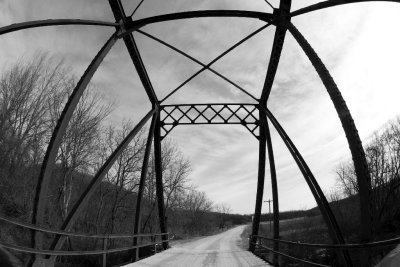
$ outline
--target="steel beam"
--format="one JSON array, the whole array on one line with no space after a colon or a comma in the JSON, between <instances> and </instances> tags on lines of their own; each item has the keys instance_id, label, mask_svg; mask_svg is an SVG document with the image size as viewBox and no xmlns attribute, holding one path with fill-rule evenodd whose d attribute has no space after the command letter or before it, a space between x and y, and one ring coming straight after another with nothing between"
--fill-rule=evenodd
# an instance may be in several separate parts
<instances>
[{"instance_id":1,"label":"steel beam","mask_svg":"<svg viewBox=\"0 0 400 267\"><path fill-rule=\"evenodd\" d=\"M205 18L211 18L209 17L220 18L228 17L235 18L241 18L258 19L266 22L270 22L273 18L273 14L264 12L249 11L239 10L203 10L199 11L191 11L175 13L159 15L157 16L149 17L137 20L133 20L129 16L127 22L125 25L125 33L130 33L134 31L147 25L157 23L169 21L180 20L184 19ZM116 0L108 0L111 1L118 1Z\"/></svg>"},{"instance_id":2,"label":"steel beam","mask_svg":"<svg viewBox=\"0 0 400 267\"><path fill-rule=\"evenodd\" d=\"M144 155L139 186L136 202L135 218L134 225L134 230L133 234L136 235L139 233L141 218L141 206L144 188L148 171L148 166L154 132L155 127L157 119L157 115L153 115L151 126L150 125L148 137L146 143L146 147ZM133 246L137 246L137 239L136 236L133 240ZM134 254L135 254L135 261L138 260L138 250L136 250Z\"/></svg>"},{"instance_id":3,"label":"steel beam","mask_svg":"<svg viewBox=\"0 0 400 267\"><path fill-rule=\"evenodd\" d=\"M69 19L48 19L46 20L40 20L17 23L6 26L0 28L0 35L26 29L33 28L49 26L72 25L83 25L102 26L115 27L119 27L119 23L102 21L91 20Z\"/></svg>"},{"instance_id":4,"label":"steel beam","mask_svg":"<svg viewBox=\"0 0 400 267\"><path fill-rule=\"evenodd\" d=\"M212 65L223 57L243 43L251 38L266 28L270 26L270 24L266 24L239 41L215 58L201 69L187 79L171 92L165 97L161 100L161 103L168 99L171 96L179 90L190 81Z\"/></svg>"},{"instance_id":5,"label":"steel beam","mask_svg":"<svg viewBox=\"0 0 400 267\"><path fill-rule=\"evenodd\" d=\"M146 123L158 110L157 108L153 108L152 110L148 112L144 118L139 122L117 147L108 158L101 168L97 172L95 176L94 176L85 190L76 202L67 216L61 227L61 230L66 231L70 231L70 230L83 209L86 207L87 203L97 188L100 184L102 180L123 151L129 144L136 135L143 127ZM60 250L65 240L65 236L57 235L54 239L50 247L50 250ZM55 260L54 256L50 259Z\"/></svg>"},{"instance_id":6,"label":"steel beam","mask_svg":"<svg viewBox=\"0 0 400 267\"><path fill-rule=\"evenodd\" d=\"M371 2L393 2L400 3L400 0L327 0L329 1L325 1L314 4L297 10L292 12L290 15L292 17L299 16L297 15L305 14L310 12L327 8L342 5L354 3Z\"/></svg>"},{"instance_id":7,"label":"steel beam","mask_svg":"<svg viewBox=\"0 0 400 267\"><path fill-rule=\"evenodd\" d=\"M313 65L322 81L333 103L340 120L346 136L353 160L359 189L361 216L361 223L362 238L364 242L372 241L372 233L371 196L371 179L365 154L355 123L343 97L331 75L317 54L301 33L297 29L290 21L287 25L289 30L301 47Z\"/></svg>"},{"instance_id":8,"label":"steel beam","mask_svg":"<svg viewBox=\"0 0 400 267\"><path fill-rule=\"evenodd\" d=\"M265 124L266 140L268 152L269 161L271 178L271 184L273 200L273 239L279 239L279 204L278 189L276 172L274 156L273 148L270 131L269 129L268 120L265 120ZM273 254L273 263L275 267L279 265L277 254ZM279 251L279 245L278 241L273 243L273 248L275 251Z\"/></svg>"},{"instance_id":9,"label":"steel beam","mask_svg":"<svg viewBox=\"0 0 400 267\"><path fill-rule=\"evenodd\" d=\"M129 33L124 35L123 39L130 55L132 61L135 67L143 86L149 99L153 105L158 105L158 100L150 79L142 59L136 43L131 33ZM123 28L127 28L127 23L132 19L130 17L126 17L124 9L122 4L120 0L108 0L115 18L117 22L122 22Z\"/></svg>"},{"instance_id":10,"label":"steel beam","mask_svg":"<svg viewBox=\"0 0 400 267\"><path fill-rule=\"evenodd\" d=\"M145 0L141 0L138 4L134 10L131 14L130 17L132 17L140 7L143 3L144 1Z\"/></svg>"},{"instance_id":11,"label":"steel beam","mask_svg":"<svg viewBox=\"0 0 400 267\"><path fill-rule=\"evenodd\" d=\"M197 106L220 105L242 105L255 106L258 105L254 103L240 102L234 102L236 103L229 102L231 103L223 102L219 103L215 102L211 102L207 103L207 102L205 103L200 103L182 104L165 104L161 105L162 108L169 107L182 107L193 106Z\"/></svg>"},{"instance_id":12,"label":"steel beam","mask_svg":"<svg viewBox=\"0 0 400 267\"><path fill-rule=\"evenodd\" d=\"M213 69L195 58L186 53L172 45L167 43L160 39L156 37L141 30L136 31L156 41L173 50L189 59L205 68L211 72L218 76L238 89L249 96L250 97L258 102L258 99L242 87L235 83L231 80L227 78L223 75Z\"/></svg>"},{"instance_id":13,"label":"steel beam","mask_svg":"<svg viewBox=\"0 0 400 267\"><path fill-rule=\"evenodd\" d=\"M162 158L161 135L161 130L160 111L158 111L156 121L154 132L154 154L155 164L156 186L156 190L158 210L159 217L160 233L167 233L167 227L165 219L165 209L164 200L163 185L162 174L163 170L162 165ZM169 247L168 242L163 242L163 248L166 249ZM162 241L167 241L168 237L162 236Z\"/></svg>"},{"instance_id":14,"label":"steel beam","mask_svg":"<svg viewBox=\"0 0 400 267\"><path fill-rule=\"evenodd\" d=\"M54 168L56 156L69 122L78 103L83 93L98 67L117 40L116 35L114 33L97 54L88 67L71 94L65 106L54 130L48 146L46 152L41 168L37 183L33 206L32 223L40 226L44 224L44 217L47 200L48 187L50 182L51 175ZM42 234L38 233L32 232L32 247L42 249Z\"/></svg>"},{"instance_id":15,"label":"steel beam","mask_svg":"<svg viewBox=\"0 0 400 267\"><path fill-rule=\"evenodd\" d=\"M206 124L233 124L242 125L249 130L252 135L258 139L256 131L258 129L259 121L254 113L257 111L257 104L243 104L239 103L235 104L220 103L214 104L189 104L167 105L160 105L161 117L161 127L164 132L161 137L161 139L165 138L173 129L175 127L179 125ZM173 107L170 111L166 111L165 107ZM240 113L244 111L244 115Z\"/></svg>"},{"instance_id":16,"label":"steel beam","mask_svg":"<svg viewBox=\"0 0 400 267\"><path fill-rule=\"evenodd\" d=\"M253 236L259 235L258 234L260 221L261 217L261 213L263 198L264 187L265 175L266 148L266 117L265 110L259 108L259 119L260 123L259 128L259 152L258 173L257 190L256 197L255 210L252 223L252 236L250 241L249 250L254 253L255 247L255 240Z\"/></svg>"},{"instance_id":17,"label":"steel beam","mask_svg":"<svg viewBox=\"0 0 400 267\"><path fill-rule=\"evenodd\" d=\"M279 9L274 9L274 24L276 25L276 29L273 44L269 62L266 76L261 96L260 102L265 105L268 100L272 87L275 77L280 59L286 33L286 28L283 24L286 20L290 19L289 16L291 4L291 0L281 0Z\"/></svg>"},{"instance_id":18,"label":"steel beam","mask_svg":"<svg viewBox=\"0 0 400 267\"><path fill-rule=\"evenodd\" d=\"M299 168L303 175L315 199L323 217L325 222L327 225L329 234L333 242L340 244L345 244L345 241L339 226L326 198L321 189L313 174L305 161L291 140L282 127L270 111L266 107L265 113L268 118L274 126L278 133L281 137ZM344 251L343 254L345 260L346 266L352 266L351 259L347 251Z\"/></svg>"}]
</instances>

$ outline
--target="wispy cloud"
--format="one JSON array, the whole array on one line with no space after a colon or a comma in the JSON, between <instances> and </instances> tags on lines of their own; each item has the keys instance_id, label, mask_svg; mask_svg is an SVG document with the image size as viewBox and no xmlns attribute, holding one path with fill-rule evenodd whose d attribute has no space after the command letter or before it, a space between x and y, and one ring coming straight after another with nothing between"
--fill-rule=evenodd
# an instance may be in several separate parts
<instances>
[{"instance_id":1,"label":"wispy cloud","mask_svg":"<svg viewBox=\"0 0 400 267\"><path fill-rule=\"evenodd\" d=\"M398 16L400 6L395 3L362 3L328 9L294 18L293 22L310 42L333 75L347 102L363 140L387 120L399 113L398 104L400 97L397 80L400 58L400 37L394 33L396 25L400 23ZM304 156L325 192L334 186L334 165L344 158L350 158L344 134L332 104L326 91L312 66L291 35L287 34L281 61L268 105ZM258 153L258 142L244 127L225 125L220 126L180 126L174 129L170 135L193 162L194 171L191 177L200 190L204 190L215 202L228 202L234 212L253 213L257 179ZM64 26L30 30L0 36L0 68L3 69L22 56L27 56L38 50L44 50L63 58L72 68L77 77L81 75L96 53L113 32L112 28L81 26ZM143 29L204 62L207 63L245 36L263 25L261 21L245 19L196 19L148 26ZM116 99L119 105L110 118L114 123L128 117L137 120L151 107L122 40L118 41L93 78L100 92ZM22 21L49 18L77 18L115 21L106 0L77 1L45 0L25 2L27 1L0 1L0 25L6 25ZM230 53L213 67L258 97L264 82L275 28L270 27ZM136 39L153 85L160 98L168 93L201 67L178 54L135 32ZM270 124L275 151L281 207L283 210L312 207L315 203L307 186L285 146ZM250 101L249 97L206 70L167 102L172 103L194 102ZM147 0L135 15L136 19L159 14L202 9L241 9L271 12L271 8L262 0L243 1L239 0L209 0L205 1ZM130 14L139 2L124 0L125 10ZM293 10L319 1L293 1ZM265 184L265 198L271 197L268 169ZM276 8L280 1L270 0Z\"/></svg>"}]
</instances>

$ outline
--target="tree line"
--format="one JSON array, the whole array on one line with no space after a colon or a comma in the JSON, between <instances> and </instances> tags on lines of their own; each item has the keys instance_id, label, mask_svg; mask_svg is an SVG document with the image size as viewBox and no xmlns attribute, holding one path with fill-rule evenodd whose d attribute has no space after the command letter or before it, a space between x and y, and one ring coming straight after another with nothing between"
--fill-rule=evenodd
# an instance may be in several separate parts
<instances>
[{"instance_id":1,"label":"tree line","mask_svg":"<svg viewBox=\"0 0 400 267\"><path fill-rule=\"evenodd\" d=\"M398 227L400 220L400 116L387 123L379 130L374 133L365 147L365 152L367 160L369 172L371 177L371 197L370 202L372 213L373 230L376 239L385 235L400 233L400 228ZM340 163L336 169L337 184L339 191L335 199L342 197L355 200L359 190L354 170L353 164L349 161Z\"/></svg>"},{"instance_id":2,"label":"tree line","mask_svg":"<svg viewBox=\"0 0 400 267\"><path fill-rule=\"evenodd\" d=\"M0 206L2 214L20 221L30 222L35 188L37 179L47 146L54 128L65 104L75 85L77 80L62 60L58 60L46 54L39 53L28 59L22 59L7 69L3 71L0 81ZM92 176L134 126L132 120L125 120L119 125L109 123L109 116L115 109L115 102L100 94L94 85L90 85L82 97L69 124L56 158L56 167L53 174L46 213L46 227L56 229L61 225L75 202L88 184ZM123 152L100 185L74 227L74 231L96 234L133 233L136 198L146 143L147 128L140 132ZM230 208L225 205L215 205L204 192L198 191L188 179L192 170L191 163L180 151L173 141L165 139L162 144L162 164L165 210L169 231L179 238L190 235L203 235L224 227L232 220L227 214ZM154 159L151 155L144 191L140 232L145 233L159 232L157 212ZM11 243L29 246L28 231L0 221L0 238ZM99 240L87 240L67 239L64 249L86 249L95 248L100 245ZM248 219L240 216L235 222L240 223ZM26 255L16 254L22 261L26 261ZM117 241L112 246L116 246L128 241ZM47 236L47 246L51 241L51 236Z\"/></svg>"},{"instance_id":3,"label":"tree line","mask_svg":"<svg viewBox=\"0 0 400 267\"><path fill-rule=\"evenodd\" d=\"M371 208L371 216L373 241L383 240L398 237L400 233L400 120L400 116L388 122L378 130L374 132L368 142L364 146L369 172L371 179L370 183L371 187L369 204ZM336 176L336 188L333 188L328 194L328 200L338 222L343 235L348 243L360 243L364 242L360 236L360 227L363 222L360 219L360 206L359 189L353 163L351 159L340 162L334 169ZM387 246L385 247L378 247L367 250L351 250L349 252L355 265L362 261L361 259L367 257L371 264L378 264L381 259L396 246ZM319 238L316 230L298 233L297 237L305 242L314 242L325 243L330 242L328 236L319 234ZM319 262L332 264L336 259L332 251L326 251L323 257L318 255L318 251L310 250L310 257L320 258ZM313 226L319 225L319 216L314 216L319 213L318 208L313 208L306 213L314 213L310 218L314 218Z\"/></svg>"},{"instance_id":4,"label":"tree line","mask_svg":"<svg viewBox=\"0 0 400 267\"><path fill-rule=\"evenodd\" d=\"M400 236L400 115L384 125L371 136L364 146L369 171L371 179L371 196L369 203L372 213L373 241L385 240ZM331 191L325 193L345 239L347 243L364 243L360 235L360 225L364 222L360 221L360 206L359 189L353 161L349 159L341 162L332 169L335 173L336 185ZM332 242L327 232L327 228L318 206L311 209L280 212L280 228L280 235L282 239L311 243L328 243ZM333 250L298 247L281 244L279 250L288 254L330 266L341 266L339 254ZM379 247L362 250L349 250L354 266L358 266L367 257L371 265L378 264L396 245ZM273 237L268 225L261 225L259 234ZM301 266L287 259L281 259L281 266ZM272 220L271 214L264 214L262 220Z\"/></svg>"}]
</instances>

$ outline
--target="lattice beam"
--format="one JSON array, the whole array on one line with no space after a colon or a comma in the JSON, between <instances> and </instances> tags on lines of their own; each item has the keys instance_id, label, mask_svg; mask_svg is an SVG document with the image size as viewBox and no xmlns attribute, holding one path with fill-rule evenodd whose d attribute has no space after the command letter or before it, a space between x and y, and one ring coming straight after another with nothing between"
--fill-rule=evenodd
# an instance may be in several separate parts
<instances>
[{"instance_id":1,"label":"lattice beam","mask_svg":"<svg viewBox=\"0 0 400 267\"><path fill-rule=\"evenodd\" d=\"M258 105L245 103L239 104L217 103L215 104L193 104L171 105L166 105L160 106L162 135L162 139L165 138L172 129L179 125L208 124L239 124L245 126L250 132L254 136L258 139L259 137L259 126Z\"/></svg>"}]
</instances>

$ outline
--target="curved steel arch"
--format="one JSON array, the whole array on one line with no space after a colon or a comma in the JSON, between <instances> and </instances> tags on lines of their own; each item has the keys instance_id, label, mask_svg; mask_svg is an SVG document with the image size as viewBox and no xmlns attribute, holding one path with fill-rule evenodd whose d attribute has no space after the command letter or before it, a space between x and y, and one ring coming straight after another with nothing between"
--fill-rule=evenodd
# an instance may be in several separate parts
<instances>
[{"instance_id":1,"label":"curved steel arch","mask_svg":"<svg viewBox=\"0 0 400 267\"><path fill-rule=\"evenodd\" d=\"M69 19L50 19L46 20L40 20L18 23L13 24L0 28L0 35L1 35L21 30L33 28L50 26L71 25L83 25L100 26L117 27L120 25L117 23L91 20Z\"/></svg>"},{"instance_id":2,"label":"curved steel arch","mask_svg":"<svg viewBox=\"0 0 400 267\"><path fill-rule=\"evenodd\" d=\"M148 139L154 139L157 193L160 227L162 232L166 232L166 226L164 212L161 163L161 131L162 124L160 118L161 104L166 98L159 101L156 95L142 60L132 32L137 31L163 44L203 66L203 70L208 69L254 99L258 102L260 138L258 185L253 226L253 235L257 235L260 218L265 174L266 147L268 148L274 203L274 222L274 237L279 237L279 216L277 186L272 143L268 126L269 119L283 139L305 178L314 196L328 226L331 237L337 244L345 242L335 218L323 193L312 173L299 152L278 122L268 110L267 103L278 66L287 30L289 30L309 58L328 91L342 124L353 157L360 190L362 218L369 222L370 215L369 196L371 187L369 175L366 164L365 155L357 130L349 110L332 77L316 53L307 41L290 21L291 17L330 7L346 4L373 1L371 0L331 0L319 3L290 12L291 0L281 0L279 8L275 9L273 14L261 12L237 10L213 10L191 11L160 15L137 20L133 20L131 16L126 15L120 0L109 0L110 5L117 23L100 21L86 20L63 19L34 21L19 23L0 28L0 35L24 29L47 26L66 25L86 25L116 27L116 31L105 44L88 67L78 83L63 110L48 146L37 185L32 220L33 224L41 226L43 219L47 186L59 146L73 112L84 90L100 64L119 37L123 39L146 92L152 105L152 109L139 123L110 156L106 163L99 170L90 184L63 223L62 230L68 230L72 225L100 180L104 176L120 153L151 116L153 116ZM269 23L240 41L208 64L204 64L180 50L139 29L150 24L176 20L208 17L234 17L258 19ZM275 24L276 30L272 50L265 81L260 99L253 96L229 79L209 67L234 48L265 28L270 24ZM371 237L371 226L368 222L363 229L364 238L367 242ZM50 249L59 249L63 242L63 238L57 235ZM32 239L34 248L42 248L40 234L35 234ZM149 156L151 140L147 140L145 159ZM139 221L140 211L137 211L135 227L136 232ZM346 264L350 266L351 262L348 255L344 254ZM399 3L399 0L374 0ZM142 169L141 183L145 181L145 174ZM170 95L187 83L185 81L181 86L173 91ZM143 163L143 169L147 167L146 159ZM165 249L168 244L164 241ZM143 0L132 14L133 15Z\"/></svg>"},{"instance_id":3,"label":"curved steel arch","mask_svg":"<svg viewBox=\"0 0 400 267\"><path fill-rule=\"evenodd\" d=\"M371 241L372 235L372 217L370 204L366 205L367 203L371 203L370 193L371 189L371 179L363 146L353 119L344 99L335 82L327 69L321 60L311 46L292 23L287 24L288 29L294 37L308 57L322 81L333 103L340 120L346 136L353 160L358 183L361 206L362 232L364 241Z\"/></svg>"},{"instance_id":4,"label":"curved steel arch","mask_svg":"<svg viewBox=\"0 0 400 267\"><path fill-rule=\"evenodd\" d=\"M345 244L345 240L342 234L339 226L335 217L323 192L314 176L301 154L293 143L290 138L276 119L270 111L266 108L264 112L266 117L270 120L276 130L284 142L304 177L314 197L321 212L325 222L327 225L329 234L332 240L336 243L341 244ZM344 251L343 254L344 259L347 266L352 266L351 259L347 251Z\"/></svg>"},{"instance_id":5,"label":"curved steel arch","mask_svg":"<svg viewBox=\"0 0 400 267\"><path fill-rule=\"evenodd\" d=\"M131 141L142 128L151 117L158 112L158 108L154 108L148 112L123 140L108 158L101 168L97 172L95 176L92 179L88 186L74 205L61 226L61 230L65 231L69 231L75 222L80 213L85 206L99 184L104 177L110 169L124 149L128 146ZM65 236L57 235L54 239L49 249L60 250L65 240Z\"/></svg>"},{"instance_id":6,"label":"curved steel arch","mask_svg":"<svg viewBox=\"0 0 400 267\"><path fill-rule=\"evenodd\" d=\"M41 168L36 188L35 196L33 205L32 222L34 224L42 225L43 224L47 195L51 174L54 168L56 156L59 148L61 144L62 138L66 132L67 126L78 103L82 95L98 67L102 61L117 41L115 32L107 41L90 64L72 92L63 110L54 130L48 146L46 152ZM37 233L32 235L32 246L41 249L42 247L42 233Z\"/></svg>"}]
</instances>

